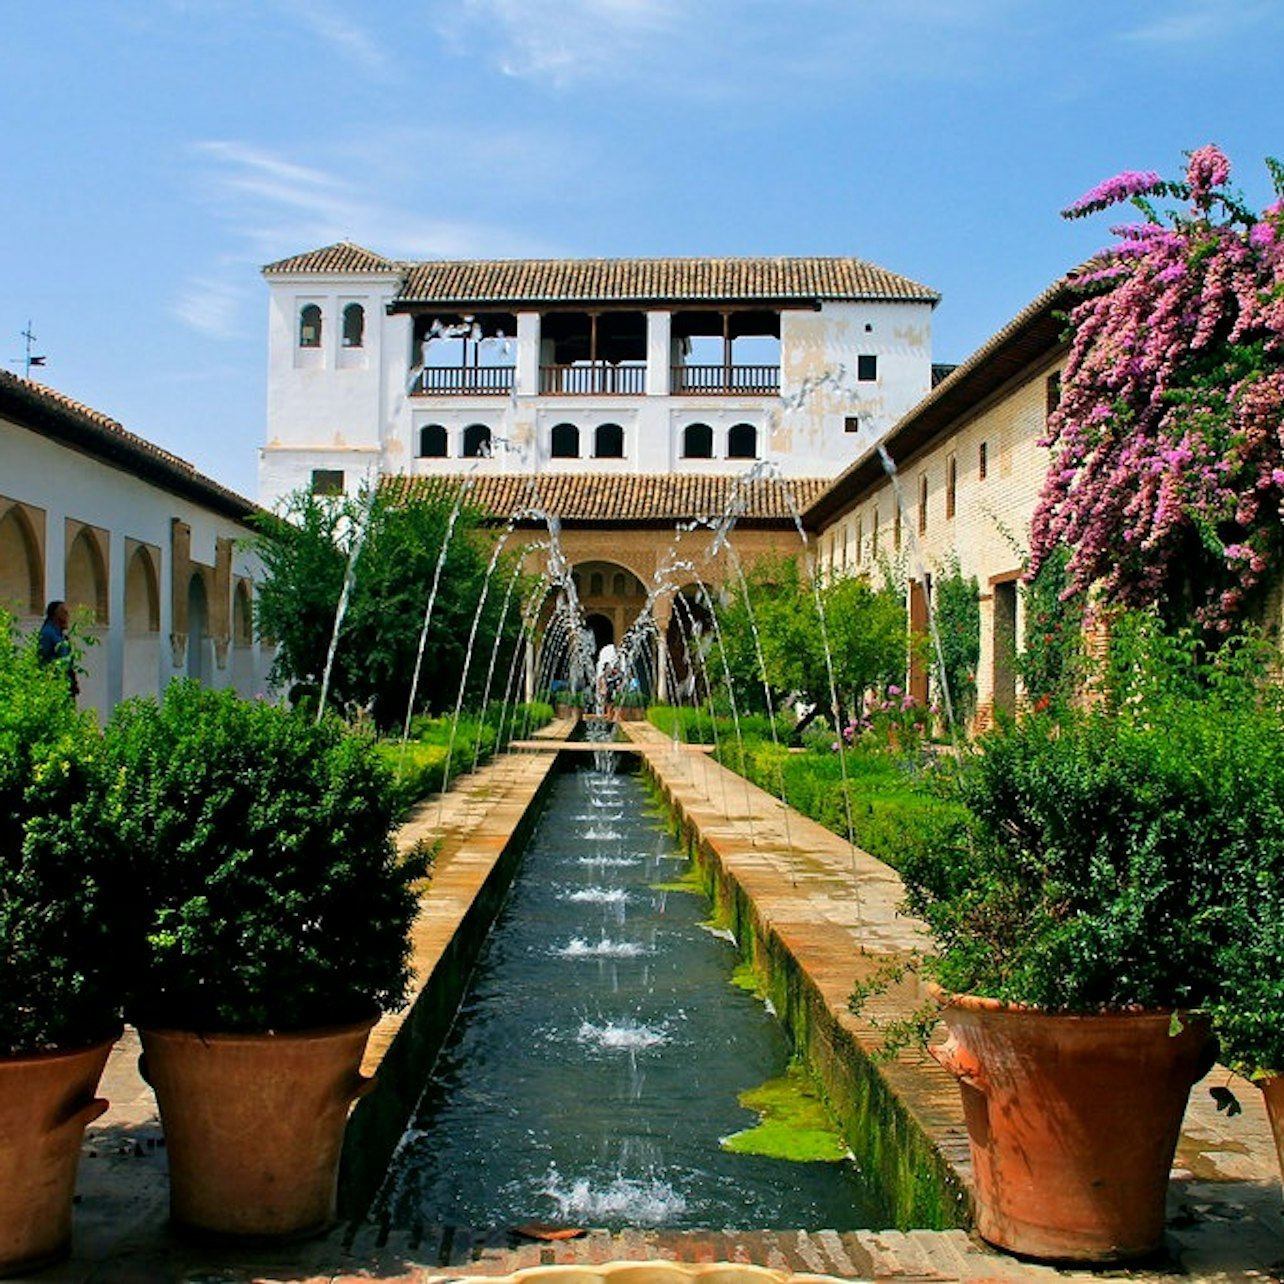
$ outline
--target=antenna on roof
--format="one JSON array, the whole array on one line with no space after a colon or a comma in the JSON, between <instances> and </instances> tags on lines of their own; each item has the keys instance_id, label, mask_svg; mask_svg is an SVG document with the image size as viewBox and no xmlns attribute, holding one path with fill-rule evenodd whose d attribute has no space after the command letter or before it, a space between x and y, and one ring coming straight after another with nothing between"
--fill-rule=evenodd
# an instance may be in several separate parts
<instances>
[{"instance_id":1,"label":"antenna on roof","mask_svg":"<svg viewBox=\"0 0 1284 1284\"><path fill-rule=\"evenodd\" d=\"M25 342L25 354L21 363L24 369L24 378L29 378L32 367L45 367L47 359L45 355L33 355L33 345L36 341L36 337L32 330L32 323L29 319L26 329L19 333ZM19 361L14 361L9 364L18 365Z\"/></svg>"}]
</instances>

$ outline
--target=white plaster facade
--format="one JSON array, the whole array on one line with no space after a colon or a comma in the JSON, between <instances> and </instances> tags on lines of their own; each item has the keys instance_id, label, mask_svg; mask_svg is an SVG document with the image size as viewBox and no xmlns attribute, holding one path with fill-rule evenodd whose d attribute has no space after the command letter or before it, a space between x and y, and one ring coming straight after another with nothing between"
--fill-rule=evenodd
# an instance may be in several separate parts
<instances>
[{"instance_id":1,"label":"white plaster facade","mask_svg":"<svg viewBox=\"0 0 1284 1284\"><path fill-rule=\"evenodd\" d=\"M906 580L911 629L922 634L927 628L927 604L933 579L956 565L964 577L976 577L980 591L981 628L975 725L986 726L997 710L1015 711L1023 696L1016 662L1024 632L1024 602L1019 586L1029 548L1030 525L1049 463L1049 450L1041 444L1067 351L1060 315L1071 295L1063 280L1049 288L943 381L882 442L897 472L894 481L877 452L866 456L845 471L803 517L816 532L819 565L829 574L864 574L877 581L888 571ZM912 692L921 699L927 698L927 670L916 664L908 675Z\"/></svg>"},{"instance_id":2,"label":"white plaster facade","mask_svg":"<svg viewBox=\"0 0 1284 1284\"><path fill-rule=\"evenodd\" d=\"M436 298L415 286L417 265L393 263L344 244L269 265L268 392L266 442L260 458L259 502L270 507L294 489L339 486L352 493L366 477L461 473L738 474L763 459L787 477L834 476L877 440L930 389L931 315L937 296L920 285L855 260L588 261L611 284L658 267L706 265L699 296L653 298L641 287L597 299L593 286L546 286L543 279L574 277L575 262L454 265L479 294ZM592 358L570 357L569 317L581 318ZM510 267L524 276L498 301L493 297L495 269ZM812 287L837 262L859 283ZM712 364L693 365L689 354L698 343L715 350ZM462 352L457 368L433 364L450 344ZM430 337L434 321L446 336Z\"/></svg>"},{"instance_id":3,"label":"white plaster facade","mask_svg":"<svg viewBox=\"0 0 1284 1284\"><path fill-rule=\"evenodd\" d=\"M73 614L73 632L85 643L79 705L105 717L123 697L160 693L174 677L192 676L215 688L232 687L245 697L265 693L271 650L255 638L252 619L257 560L240 543L252 533L245 520L256 507L130 434L106 418L39 386L0 372L0 601L25 631L39 628L47 601L66 599Z\"/></svg>"}]
</instances>

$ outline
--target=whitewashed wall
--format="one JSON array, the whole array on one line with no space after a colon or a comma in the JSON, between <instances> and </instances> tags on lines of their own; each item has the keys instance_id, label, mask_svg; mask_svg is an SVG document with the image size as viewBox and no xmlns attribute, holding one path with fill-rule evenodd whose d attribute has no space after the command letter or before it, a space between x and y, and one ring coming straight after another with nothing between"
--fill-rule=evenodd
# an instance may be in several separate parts
<instances>
[{"instance_id":1,"label":"whitewashed wall","mask_svg":"<svg viewBox=\"0 0 1284 1284\"><path fill-rule=\"evenodd\" d=\"M267 694L266 675L272 658L269 649L235 634L221 656L212 638L176 640L173 625L174 522L190 526L192 561L213 569L218 539L241 541L252 533L245 525L0 417L0 509L10 500L43 513L43 602L11 602L25 628L39 627L45 600L74 599L68 583L68 533L90 526L103 556L106 620L86 630L96 643L85 650L80 704L105 716L122 697L161 692L172 678L189 673L189 651L200 649L202 675L210 686L235 688L245 696ZM137 590L129 598L133 611L127 613L127 571L136 546L145 545L155 563L155 619L139 610ZM230 585L259 575L257 560L244 548L233 546Z\"/></svg>"}]
</instances>

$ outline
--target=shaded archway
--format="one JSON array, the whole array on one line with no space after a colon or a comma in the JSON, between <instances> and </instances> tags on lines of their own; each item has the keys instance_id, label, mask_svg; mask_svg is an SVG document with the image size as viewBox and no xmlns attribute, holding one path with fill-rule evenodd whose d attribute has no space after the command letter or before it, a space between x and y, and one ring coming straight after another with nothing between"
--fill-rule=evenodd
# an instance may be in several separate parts
<instances>
[{"instance_id":1,"label":"shaded archway","mask_svg":"<svg viewBox=\"0 0 1284 1284\"><path fill-rule=\"evenodd\" d=\"M19 504L12 504L0 519L0 604L18 616L39 616L43 610L43 570L38 541L32 522Z\"/></svg>"},{"instance_id":2,"label":"shaded archway","mask_svg":"<svg viewBox=\"0 0 1284 1284\"><path fill-rule=\"evenodd\" d=\"M667 654L668 673L671 684L670 698L676 703L688 704L706 699L709 685L706 659L713 637L713 619L704 593L694 584L687 584L674 593L665 642Z\"/></svg>"},{"instance_id":3,"label":"shaded archway","mask_svg":"<svg viewBox=\"0 0 1284 1284\"><path fill-rule=\"evenodd\" d=\"M125 578L125 625L122 694L125 698L157 693L160 669L160 602L158 557L153 549L139 544L128 557Z\"/></svg>"},{"instance_id":4,"label":"shaded archway","mask_svg":"<svg viewBox=\"0 0 1284 1284\"><path fill-rule=\"evenodd\" d=\"M187 593L187 644L186 673L188 677L201 682L208 682L209 668L206 656L209 626L208 596L202 574L198 570L190 577Z\"/></svg>"},{"instance_id":5,"label":"shaded archway","mask_svg":"<svg viewBox=\"0 0 1284 1284\"><path fill-rule=\"evenodd\" d=\"M104 627L108 622L108 599L105 555L91 528L82 526L76 533L68 549L66 559L66 583L65 598L74 616L78 612L89 611L92 615L92 623Z\"/></svg>"}]
</instances>

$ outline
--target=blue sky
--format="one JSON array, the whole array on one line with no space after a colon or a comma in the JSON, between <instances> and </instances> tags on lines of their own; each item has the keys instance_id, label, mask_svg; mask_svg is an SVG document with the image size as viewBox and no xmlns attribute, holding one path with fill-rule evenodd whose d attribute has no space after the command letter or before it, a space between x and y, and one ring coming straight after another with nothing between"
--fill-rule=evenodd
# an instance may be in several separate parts
<instances>
[{"instance_id":1,"label":"blue sky","mask_svg":"<svg viewBox=\"0 0 1284 1284\"><path fill-rule=\"evenodd\" d=\"M1057 211L1100 180L1124 168L1179 173L1185 151L1215 141L1231 156L1234 182L1259 206L1270 196L1262 157L1284 154L1284 4L1268 0L545 0L0 0L0 360L19 373L28 319L49 362L37 375L253 498L263 432L266 302L262 264L346 237L391 257L857 255L924 282L944 295L934 320L936 360L961 361L1062 272L1109 239L1107 217L1068 224Z\"/></svg>"}]
</instances>

